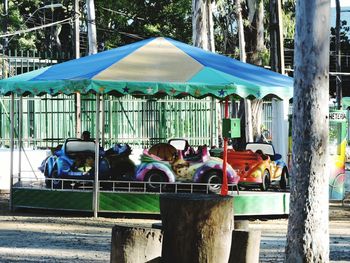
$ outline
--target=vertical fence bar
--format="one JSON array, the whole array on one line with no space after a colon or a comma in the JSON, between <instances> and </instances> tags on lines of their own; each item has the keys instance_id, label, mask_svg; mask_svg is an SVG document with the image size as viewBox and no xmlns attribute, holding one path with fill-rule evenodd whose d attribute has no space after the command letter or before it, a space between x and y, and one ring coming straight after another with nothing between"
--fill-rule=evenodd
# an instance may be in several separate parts
<instances>
[{"instance_id":1,"label":"vertical fence bar","mask_svg":"<svg viewBox=\"0 0 350 263\"><path fill-rule=\"evenodd\" d=\"M106 120L105 115L105 97L103 94L101 97L101 106L100 104L101 112L101 128L100 126L101 134L101 145L104 149L105 143L105 118Z\"/></svg>"},{"instance_id":2,"label":"vertical fence bar","mask_svg":"<svg viewBox=\"0 0 350 263\"><path fill-rule=\"evenodd\" d=\"M93 208L94 216L96 219L98 215L99 199L98 201L99 189L99 142L100 122L100 94L96 93L96 103L95 107L96 111L95 116L95 174L93 198Z\"/></svg>"},{"instance_id":3,"label":"vertical fence bar","mask_svg":"<svg viewBox=\"0 0 350 263\"><path fill-rule=\"evenodd\" d=\"M21 181L21 177L22 159L22 155L23 141L22 136L23 138L23 128L22 130L23 124L23 97L21 96L19 97L18 106L18 155L19 153L18 160L18 181Z\"/></svg>"},{"instance_id":4,"label":"vertical fence bar","mask_svg":"<svg viewBox=\"0 0 350 263\"><path fill-rule=\"evenodd\" d=\"M9 205L11 212L13 209L13 175L14 155L14 111L14 93L11 93L10 110L10 196Z\"/></svg>"}]
</instances>

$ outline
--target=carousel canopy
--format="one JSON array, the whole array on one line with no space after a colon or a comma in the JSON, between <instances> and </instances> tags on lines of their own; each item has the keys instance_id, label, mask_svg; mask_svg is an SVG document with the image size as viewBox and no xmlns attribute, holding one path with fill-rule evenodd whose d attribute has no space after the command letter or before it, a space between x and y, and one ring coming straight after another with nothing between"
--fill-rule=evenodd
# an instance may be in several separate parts
<instances>
[{"instance_id":1,"label":"carousel canopy","mask_svg":"<svg viewBox=\"0 0 350 263\"><path fill-rule=\"evenodd\" d=\"M237 95L244 98L250 96L262 98L268 95L274 95L281 98L291 98L293 94L293 79L266 69L245 63L214 53L210 52L167 38L160 37L145 40L93 55L47 67L6 79L0 81L0 94L5 95L12 93L20 95L35 94L33 95L52 94L50 95L80 93L84 94L90 92L120 96L128 94L133 95L150 95L191 96L199 98L207 96L222 98L228 95Z\"/></svg>"}]
</instances>

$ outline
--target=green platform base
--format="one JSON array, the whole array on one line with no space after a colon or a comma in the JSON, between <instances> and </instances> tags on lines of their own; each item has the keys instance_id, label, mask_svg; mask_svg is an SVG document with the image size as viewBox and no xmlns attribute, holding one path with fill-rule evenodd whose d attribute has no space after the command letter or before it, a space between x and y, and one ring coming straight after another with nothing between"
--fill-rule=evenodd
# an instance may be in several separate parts
<instances>
[{"instance_id":1,"label":"green platform base","mask_svg":"<svg viewBox=\"0 0 350 263\"><path fill-rule=\"evenodd\" d=\"M73 191L41 190L37 189L22 189L18 188L13 190L12 204L14 209L19 208L31 208L61 210L88 211L93 211L92 203L93 201L93 192ZM239 195L234 194L234 216L257 216L280 215L285 215L289 214L289 193L273 192L258 192L260 191L244 192L241 191ZM135 213L159 214L159 194L151 193L133 193L99 192L99 207L98 212Z\"/></svg>"}]
</instances>

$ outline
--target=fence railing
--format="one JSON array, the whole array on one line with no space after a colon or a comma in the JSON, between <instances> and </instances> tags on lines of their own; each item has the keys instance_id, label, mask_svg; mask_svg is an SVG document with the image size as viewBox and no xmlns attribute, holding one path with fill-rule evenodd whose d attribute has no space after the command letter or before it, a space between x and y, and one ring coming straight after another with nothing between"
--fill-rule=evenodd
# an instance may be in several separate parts
<instances>
[{"instance_id":1,"label":"fence railing","mask_svg":"<svg viewBox=\"0 0 350 263\"><path fill-rule=\"evenodd\" d=\"M109 147L115 143L128 143L137 148L144 148L159 142L164 142L168 139L177 137L188 138L192 146L197 146L210 143L210 130L211 120L210 116L212 105L210 98L199 100L193 98L179 99L166 98L157 100L136 99L129 96L118 98L105 95L104 111L105 123L103 124L105 141L105 147ZM22 124L19 123L19 98L15 98L15 138L18 139L18 129L22 127L22 135L23 147L36 148L51 148L63 143L66 138L75 137L76 131L76 104L74 96L59 95L54 97L47 95L40 97L31 96L23 98L22 115ZM92 95L82 95L81 104L81 111L82 129L91 131L91 136L95 137L95 100ZM10 137L10 124L9 115L10 97L1 97L0 102L0 146L8 146ZM214 132L218 124L215 109L214 112ZM213 138L217 137L216 131Z\"/></svg>"}]
</instances>

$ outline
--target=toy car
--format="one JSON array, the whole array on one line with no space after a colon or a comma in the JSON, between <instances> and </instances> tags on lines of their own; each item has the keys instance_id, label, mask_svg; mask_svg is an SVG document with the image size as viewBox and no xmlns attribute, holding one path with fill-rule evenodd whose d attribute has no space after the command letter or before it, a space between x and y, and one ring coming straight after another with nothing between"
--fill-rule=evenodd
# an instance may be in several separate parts
<instances>
[{"instance_id":1,"label":"toy car","mask_svg":"<svg viewBox=\"0 0 350 263\"><path fill-rule=\"evenodd\" d=\"M66 140L62 147L60 147L42 163L40 170L44 173L46 186L50 188L70 188L79 186L79 180L94 180L95 174L94 165L95 167L95 142L72 138ZM133 178L135 170L135 164L128 158L131 152L129 145L116 144L114 147L105 152L100 148L99 171L99 180L130 180ZM60 179L72 179L70 180L53 180L57 178Z\"/></svg>"},{"instance_id":2,"label":"toy car","mask_svg":"<svg viewBox=\"0 0 350 263\"><path fill-rule=\"evenodd\" d=\"M163 185L158 183L166 182L170 183L181 182L208 183L209 191L212 192L219 192L221 188L222 178L223 161L218 158L210 157L206 146L199 147L195 153L186 140L182 139L174 139L169 141L169 143L162 143L154 145L148 150L144 150L143 154L141 157L141 163L136 172L136 180L141 181L148 181L148 189L157 191L165 185ZM239 179L235 172L229 164L227 167L227 176L229 184L237 184Z\"/></svg>"},{"instance_id":3,"label":"toy car","mask_svg":"<svg viewBox=\"0 0 350 263\"><path fill-rule=\"evenodd\" d=\"M276 154L273 145L269 143L247 143L245 151L236 151L232 149L228 149L228 162L238 174L240 178L239 185L244 187L259 186L261 190L265 191L273 184L278 184L282 190L287 188L289 178L288 169L280 154Z\"/></svg>"}]
</instances>

